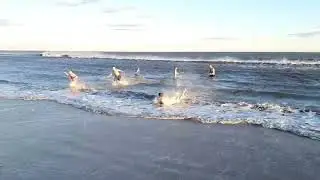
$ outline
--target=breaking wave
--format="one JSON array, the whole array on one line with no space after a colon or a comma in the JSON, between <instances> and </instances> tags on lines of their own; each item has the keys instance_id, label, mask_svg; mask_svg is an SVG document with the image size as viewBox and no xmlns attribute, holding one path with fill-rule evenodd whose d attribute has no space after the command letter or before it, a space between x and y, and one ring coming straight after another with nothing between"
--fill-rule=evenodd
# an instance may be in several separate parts
<instances>
[{"instance_id":1,"label":"breaking wave","mask_svg":"<svg viewBox=\"0 0 320 180\"><path fill-rule=\"evenodd\" d=\"M120 54L115 53L95 52L44 52L40 55L44 57L57 58L69 58L92 59L96 59L129 60L134 60L157 61L172 61L203 62L212 62L216 63L237 64L254 64L287 65L318 66L320 66L320 58L308 59L309 60L290 59L290 60L284 57L283 58L269 59L260 58L252 59L243 59L234 57L224 56L226 57L206 58L199 58L181 57L163 56L148 54L128 54L118 53Z\"/></svg>"},{"instance_id":2,"label":"breaking wave","mask_svg":"<svg viewBox=\"0 0 320 180\"><path fill-rule=\"evenodd\" d=\"M236 125L242 124L257 125L268 128L276 129L289 132L314 139L320 140L320 125L317 120L320 114L320 110L315 107L309 107L293 108L293 107L267 103L257 104L252 104L244 102L237 103L227 102L216 102L211 104L201 105L178 106L164 107L156 107L151 103L155 96L150 94L140 92L128 91L109 91L101 92L81 93L77 95L71 94L68 88L64 90L33 92L15 92L19 94L8 94L3 98L11 99L15 99L39 101L52 101L90 112L111 116L115 115L119 115L149 119L178 120L185 120L205 124L213 124Z\"/></svg>"}]
</instances>

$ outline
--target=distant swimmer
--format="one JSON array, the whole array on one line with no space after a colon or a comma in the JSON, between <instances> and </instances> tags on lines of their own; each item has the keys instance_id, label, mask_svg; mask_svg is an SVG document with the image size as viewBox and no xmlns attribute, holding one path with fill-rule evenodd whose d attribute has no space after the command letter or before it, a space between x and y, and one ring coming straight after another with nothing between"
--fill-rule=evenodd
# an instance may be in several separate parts
<instances>
[{"instance_id":1,"label":"distant swimmer","mask_svg":"<svg viewBox=\"0 0 320 180\"><path fill-rule=\"evenodd\" d=\"M123 71L114 67L112 69L112 74L114 77L114 81L120 81L122 79L122 75Z\"/></svg>"},{"instance_id":2,"label":"distant swimmer","mask_svg":"<svg viewBox=\"0 0 320 180\"><path fill-rule=\"evenodd\" d=\"M71 71L65 72L65 73L70 81L73 82L79 81L77 80L79 79L77 75L70 70Z\"/></svg>"},{"instance_id":3,"label":"distant swimmer","mask_svg":"<svg viewBox=\"0 0 320 180\"><path fill-rule=\"evenodd\" d=\"M209 68L209 77L214 77L215 75L215 69L214 68L210 63Z\"/></svg>"},{"instance_id":4,"label":"distant swimmer","mask_svg":"<svg viewBox=\"0 0 320 180\"><path fill-rule=\"evenodd\" d=\"M164 104L163 99L163 93L159 92L161 93L158 93L157 103L161 106Z\"/></svg>"},{"instance_id":5,"label":"distant swimmer","mask_svg":"<svg viewBox=\"0 0 320 180\"><path fill-rule=\"evenodd\" d=\"M176 79L179 73L178 72L178 68L176 66L174 69L174 79Z\"/></svg>"},{"instance_id":6,"label":"distant swimmer","mask_svg":"<svg viewBox=\"0 0 320 180\"><path fill-rule=\"evenodd\" d=\"M139 77L140 75L140 70L139 67L135 73L135 77Z\"/></svg>"}]
</instances>

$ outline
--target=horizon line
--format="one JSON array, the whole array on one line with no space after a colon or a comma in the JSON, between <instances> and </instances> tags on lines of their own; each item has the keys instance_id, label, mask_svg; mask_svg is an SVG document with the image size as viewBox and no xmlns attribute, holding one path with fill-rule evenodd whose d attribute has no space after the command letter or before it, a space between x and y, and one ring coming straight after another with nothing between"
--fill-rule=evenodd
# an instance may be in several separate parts
<instances>
[{"instance_id":1,"label":"horizon line","mask_svg":"<svg viewBox=\"0 0 320 180\"><path fill-rule=\"evenodd\" d=\"M101 51L95 50L97 51L81 50L8 50L0 49L0 52L97 52L116 53L320 53L320 51Z\"/></svg>"}]
</instances>

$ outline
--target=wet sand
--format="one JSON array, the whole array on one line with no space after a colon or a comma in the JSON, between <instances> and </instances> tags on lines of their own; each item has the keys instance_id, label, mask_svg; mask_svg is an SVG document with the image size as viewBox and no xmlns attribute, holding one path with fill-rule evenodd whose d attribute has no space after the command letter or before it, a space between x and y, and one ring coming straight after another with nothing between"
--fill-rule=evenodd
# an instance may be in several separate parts
<instances>
[{"instance_id":1,"label":"wet sand","mask_svg":"<svg viewBox=\"0 0 320 180\"><path fill-rule=\"evenodd\" d=\"M49 180L53 179L70 180L88 179L92 180L119 179L127 180L137 179L141 180L160 179L195 179L200 180L204 179L253 180L315 180L320 178L320 142L281 131L246 125L206 125L185 121L175 120L150 120L133 118L98 115L68 106L46 101L21 101L0 99L0 180Z\"/></svg>"}]
</instances>

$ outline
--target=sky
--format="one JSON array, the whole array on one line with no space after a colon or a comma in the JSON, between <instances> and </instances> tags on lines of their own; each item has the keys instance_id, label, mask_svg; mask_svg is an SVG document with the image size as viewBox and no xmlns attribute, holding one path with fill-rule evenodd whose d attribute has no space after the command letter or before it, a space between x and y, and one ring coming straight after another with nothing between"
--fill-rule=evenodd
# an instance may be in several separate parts
<instances>
[{"instance_id":1,"label":"sky","mask_svg":"<svg viewBox=\"0 0 320 180\"><path fill-rule=\"evenodd\" d=\"M52 0L0 0L0 50L35 50L58 51L230 51L246 51L252 52L256 51L315 52L320 52L320 1L315 0L189 0Z\"/></svg>"}]
</instances>

